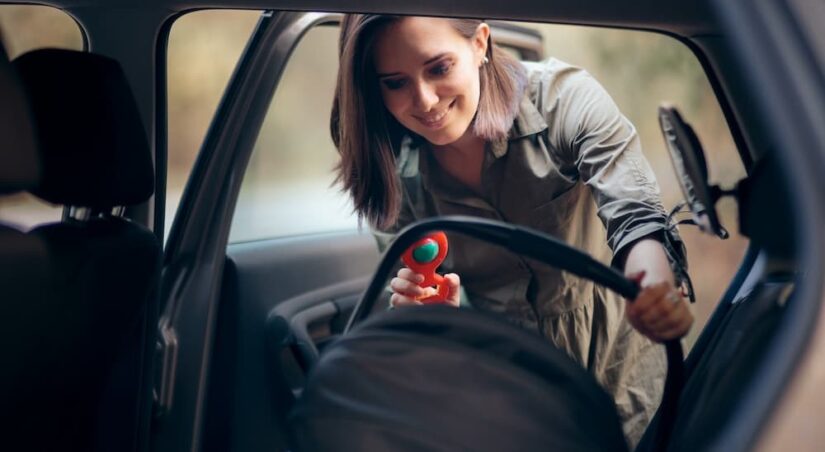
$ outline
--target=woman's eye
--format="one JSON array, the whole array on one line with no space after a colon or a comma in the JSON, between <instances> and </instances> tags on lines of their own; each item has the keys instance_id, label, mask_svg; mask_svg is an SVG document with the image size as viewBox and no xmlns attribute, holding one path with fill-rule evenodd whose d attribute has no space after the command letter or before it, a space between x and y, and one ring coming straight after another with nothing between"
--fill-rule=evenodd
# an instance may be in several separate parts
<instances>
[{"instance_id":1,"label":"woman's eye","mask_svg":"<svg viewBox=\"0 0 825 452\"><path fill-rule=\"evenodd\" d=\"M430 72L434 75L445 75L450 71L452 64L447 62L444 62L439 64L432 68Z\"/></svg>"},{"instance_id":2,"label":"woman's eye","mask_svg":"<svg viewBox=\"0 0 825 452\"><path fill-rule=\"evenodd\" d=\"M386 88L390 90L396 90L402 88L405 84L405 80L401 79L384 79L383 82Z\"/></svg>"}]
</instances>

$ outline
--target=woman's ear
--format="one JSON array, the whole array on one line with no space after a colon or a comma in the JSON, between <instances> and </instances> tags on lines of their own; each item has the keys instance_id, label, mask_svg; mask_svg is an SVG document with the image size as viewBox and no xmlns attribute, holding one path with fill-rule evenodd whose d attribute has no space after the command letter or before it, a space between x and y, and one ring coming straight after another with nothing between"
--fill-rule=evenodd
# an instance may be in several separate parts
<instances>
[{"instance_id":1,"label":"woman's ear","mask_svg":"<svg viewBox=\"0 0 825 452\"><path fill-rule=\"evenodd\" d=\"M472 43L476 57L477 65L481 65L485 56L487 55L490 33L490 29L488 24L482 22L477 28L472 40Z\"/></svg>"}]
</instances>

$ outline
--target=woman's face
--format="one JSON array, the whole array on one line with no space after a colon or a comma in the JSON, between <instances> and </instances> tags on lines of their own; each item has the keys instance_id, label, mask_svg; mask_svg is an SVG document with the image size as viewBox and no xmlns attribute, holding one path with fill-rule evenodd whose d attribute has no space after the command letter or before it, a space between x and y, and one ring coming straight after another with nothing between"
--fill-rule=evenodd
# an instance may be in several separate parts
<instances>
[{"instance_id":1,"label":"woman's face","mask_svg":"<svg viewBox=\"0 0 825 452\"><path fill-rule=\"evenodd\" d=\"M489 29L486 24L480 25L474 37L468 39L461 35L446 19L411 17L396 21L384 28L376 37L373 57L384 104L397 121L411 131L423 137L435 145L447 145L455 142L467 132L478 107L480 87L479 69L486 51Z\"/></svg>"}]
</instances>

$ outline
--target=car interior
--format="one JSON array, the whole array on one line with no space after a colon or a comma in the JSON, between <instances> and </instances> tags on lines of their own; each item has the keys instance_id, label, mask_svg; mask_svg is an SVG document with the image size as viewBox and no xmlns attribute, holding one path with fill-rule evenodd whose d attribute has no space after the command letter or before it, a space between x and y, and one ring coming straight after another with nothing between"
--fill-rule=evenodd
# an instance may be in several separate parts
<instances>
[{"instance_id":1,"label":"car interior","mask_svg":"<svg viewBox=\"0 0 825 452\"><path fill-rule=\"evenodd\" d=\"M487 313L462 309L447 316L442 306L387 311L384 286L404 250L426 233L445 229L488 241L591 280L625 296L635 287L621 274L550 237L507 223L488 224L463 217L430 220L408 228L381 254L367 227L230 243L229 238L239 194L270 105L296 46L311 28L336 27L345 11L487 17L501 44L524 61L545 57L540 34L509 19L654 31L679 40L697 56L718 100L747 174L732 188L715 187L708 176L710 150L674 107L660 111L663 133L691 220L680 223L718 237L724 235L715 205L724 197L737 202L737 224L723 225L748 239L747 251L685 359L670 354L665 400L635 451L750 450L776 406L811 333L821 291L812 223L820 213L810 200L822 200L807 182L767 108L752 101L761 81L750 79L754 51L743 42L749 18L726 2L565 2L384 4L380 2L206 1L154 0L120 7L101 1L48 3L69 13L83 28L85 51L40 48L10 59L0 47L0 197L24 191L63 209L62 219L28 228L0 223L0 281L3 357L0 404L4 437L11 450L544 450L628 450L613 402L591 374L548 343ZM166 43L174 20L200 8L264 9L238 60L208 128L174 217L165 216L167 182Z\"/></svg>"}]
</instances>

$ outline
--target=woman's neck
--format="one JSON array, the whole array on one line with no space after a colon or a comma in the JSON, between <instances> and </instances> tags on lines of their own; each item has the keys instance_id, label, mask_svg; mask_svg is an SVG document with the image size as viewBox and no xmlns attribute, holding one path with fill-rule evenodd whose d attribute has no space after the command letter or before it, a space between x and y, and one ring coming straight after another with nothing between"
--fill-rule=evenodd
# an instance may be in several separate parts
<instances>
[{"instance_id":1,"label":"woman's neck","mask_svg":"<svg viewBox=\"0 0 825 452\"><path fill-rule=\"evenodd\" d=\"M462 183L479 195L483 195L483 189L481 183L481 175L484 159L485 141L469 132L453 143L441 146L432 146L433 154L440 167L448 174Z\"/></svg>"},{"instance_id":2,"label":"woman's neck","mask_svg":"<svg viewBox=\"0 0 825 452\"><path fill-rule=\"evenodd\" d=\"M483 157L485 145L485 141L468 130L464 135L454 142L449 144L436 146L432 144L432 148L438 159L438 156L451 156L455 158L474 158Z\"/></svg>"}]
</instances>

